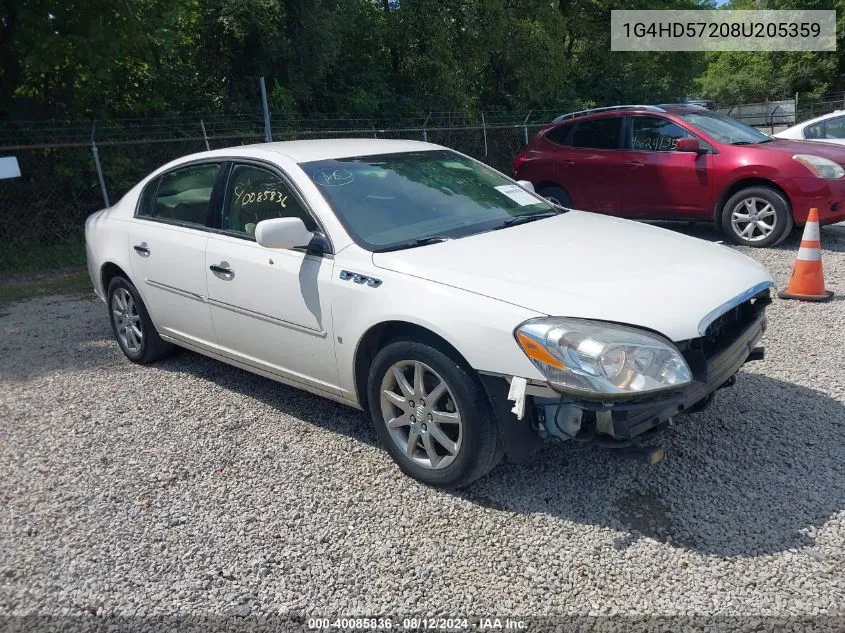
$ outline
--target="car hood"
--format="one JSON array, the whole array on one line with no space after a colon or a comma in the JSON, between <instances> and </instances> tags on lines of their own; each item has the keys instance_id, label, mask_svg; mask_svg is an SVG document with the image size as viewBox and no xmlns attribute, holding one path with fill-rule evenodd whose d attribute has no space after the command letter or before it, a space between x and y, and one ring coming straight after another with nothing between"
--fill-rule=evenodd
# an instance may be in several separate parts
<instances>
[{"instance_id":1,"label":"car hood","mask_svg":"<svg viewBox=\"0 0 845 633\"><path fill-rule=\"evenodd\" d=\"M820 143L815 141L775 138L773 141L749 146L762 151L768 151L786 153L791 155L798 154L810 154L830 159L841 165L845 165L845 148L831 143Z\"/></svg>"},{"instance_id":2,"label":"car hood","mask_svg":"<svg viewBox=\"0 0 845 633\"><path fill-rule=\"evenodd\" d=\"M374 266L444 284L514 304L542 314L596 319L629 324L655 330L676 341L699 337L701 319L756 285L773 281L767 270L753 260L729 248L645 224L579 211L571 211L554 217L499 230L415 248L373 254Z\"/></svg>"}]
</instances>

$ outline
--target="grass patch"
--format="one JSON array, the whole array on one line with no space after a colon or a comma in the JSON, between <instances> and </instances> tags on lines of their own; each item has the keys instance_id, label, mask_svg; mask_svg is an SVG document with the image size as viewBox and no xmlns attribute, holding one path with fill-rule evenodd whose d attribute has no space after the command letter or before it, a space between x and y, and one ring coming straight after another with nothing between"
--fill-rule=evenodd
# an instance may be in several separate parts
<instances>
[{"instance_id":1,"label":"grass patch","mask_svg":"<svg viewBox=\"0 0 845 633\"><path fill-rule=\"evenodd\" d=\"M84 237L80 236L75 236L67 240L55 244L45 245L35 242L27 242L16 244L0 244L0 272L7 273L34 273L50 270L84 266L86 261Z\"/></svg>"},{"instance_id":2,"label":"grass patch","mask_svg":"<svg viewBox=\"0 0 845 633\"><path fill-rule=\"evenodd\" d=\"M61 294L69 295L88 296L93 294L92 284L86 269L77 267L68 269L56 270L37 274L19 275L0 282L0 306L16 301L42 296Z\"/></svg>"}]
</instances>

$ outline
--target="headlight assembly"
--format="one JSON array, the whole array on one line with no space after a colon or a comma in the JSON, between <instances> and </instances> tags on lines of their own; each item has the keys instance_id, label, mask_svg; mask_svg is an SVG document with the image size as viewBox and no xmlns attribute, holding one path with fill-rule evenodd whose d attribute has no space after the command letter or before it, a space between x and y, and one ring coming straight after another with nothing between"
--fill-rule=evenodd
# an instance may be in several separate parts
<instances>
[{"instance_id":1,"label":"headlight assembly","mask_svg":"<svg viewBox=\"0 0 845 633\"><path fill-rule=\"evenodd\" d=\"M691 381L691 372L681 353L668 340L646 331L630 327L594 321L560 317L545 317L526 321L515 330L515 336L519 345L532 362L543 374L554 389L577 394L618 396L627 394L634 395L681 386Z\"/></svg>"},{"instance_id":2,"label":"headlight assembly","mask_svg":"<svg viewBox=\"0 0 845 633\"><path fill-rule=\"evenodd\" d=\"M833 161L819 156L803 154L795 154L792 158L803 165L817 177L825 179L837 179L845 176L845 170L840 165Z\"/></svg>"}]
</instances>

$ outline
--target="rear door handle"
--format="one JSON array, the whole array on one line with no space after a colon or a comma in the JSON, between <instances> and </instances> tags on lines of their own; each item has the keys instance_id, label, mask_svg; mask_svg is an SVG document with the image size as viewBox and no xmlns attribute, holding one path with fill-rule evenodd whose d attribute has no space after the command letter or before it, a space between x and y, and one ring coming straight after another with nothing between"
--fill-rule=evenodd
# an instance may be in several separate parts
<instances>
[{"instance_id":1,"label":"rear door handle","mask_svg":"<svg viewBox=\"0 0 845 633\"><path fill-rule=\"evenodd\" d=\"M140 254L145 255L150 255L150 250L145 242L143 242L139 245L133 245L134 250Z\"/></svg>"},{"instance_id":2,"label":"rear door handle","mask_svg":"<svg viewBox=\"0 0 845 633\"><path fill-rule=\"evenodd\" d=\"M223 275L230 276L234 276L234 270L233 270L227 266L226 262L222 262L221 265L212 265L209 267L211 271Z\"/></svg>"},{"instance_id":3,"label":"rear door handle","mask_svg":"<svg viewBox=\"0 0 845 633\"><path fill-rule=\"evenodd\" d=\"M645 166L645 163L641 162L633 161L629 161L624 163L631 168L640 168Z\"/></svg>"}]
</instances>

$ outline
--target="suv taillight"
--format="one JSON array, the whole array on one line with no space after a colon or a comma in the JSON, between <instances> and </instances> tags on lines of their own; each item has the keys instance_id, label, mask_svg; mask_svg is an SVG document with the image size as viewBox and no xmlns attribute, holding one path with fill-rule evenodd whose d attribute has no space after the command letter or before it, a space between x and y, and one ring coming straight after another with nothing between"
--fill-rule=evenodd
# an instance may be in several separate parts
<instances>
[{"instance_id":1,"label":"suv taillight","mask_svg":"<svg viewBox=\"0 0 845 633\"><path fill-rule=\"evenodd\" d=\"M512 165L514 175L518 175L519 170L526 160L526 157L522 154L518 154L515 158Z\"/></svg>"}]
</instances>

